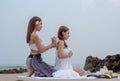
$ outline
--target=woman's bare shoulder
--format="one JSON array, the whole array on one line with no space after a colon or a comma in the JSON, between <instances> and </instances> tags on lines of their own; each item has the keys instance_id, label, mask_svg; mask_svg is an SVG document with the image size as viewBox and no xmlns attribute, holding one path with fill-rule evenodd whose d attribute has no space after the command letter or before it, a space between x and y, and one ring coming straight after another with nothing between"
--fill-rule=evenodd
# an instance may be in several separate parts
<instances>
[{"instance_id":1,"label":"woman's bare shoulder","mask_svg":"<svg viewBox=\"0 0 120 81\"><path fill-rule=\"evenodd\" d=\"M59 40L58 43L64 43L64 41L63 40Z\"/></svg>"},{"instance_id":2,"label":"woman's bare shoulder","mask_svg":"<svg viewBox=\"0 0 120 81\"><path fill-rule=\"evenodd\" d=\"M32 33L31 35L31 39L34 40L41 40L39 36L35 33Z\"/></svg>"},{"instance_id":3,"label":"woman's bare shoulder","mask_svg":"<svg viewBox=\"0 0 120 81\"><path fill-rule=\"evenodd\" d=\"M64 41L63 40L59 40L57 44L58 46L63 45L64 45Z\"/></svg>"},{"instance_id":4,"label":"woman's bare shoulder","mask_svg":"<svg viewBox=\"0 0 120 81\"><path fill-rule=\"evenodd\" d=\"M39 36L35 33L32 33L31 36L33 38L35 38Z\"/></svg>"},{"instance_id":5,"label":"woman's bare shoulder","mask_svg":"<svg viewBox=\"0 0 120 81\"><path fill-rule=\"evenodd\" d=\"M62 46L63 48L64 44L64 41L63 40L59 40L57 43L56 48L57 46L57 49Z\"/></svg>"}]
</instances>

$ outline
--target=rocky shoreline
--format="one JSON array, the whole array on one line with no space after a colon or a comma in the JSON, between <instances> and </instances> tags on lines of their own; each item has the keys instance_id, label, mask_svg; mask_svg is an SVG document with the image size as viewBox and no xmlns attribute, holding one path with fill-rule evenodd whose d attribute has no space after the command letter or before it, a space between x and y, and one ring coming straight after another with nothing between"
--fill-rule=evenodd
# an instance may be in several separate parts
<instances>
[{"instance_id":1,"label":"rocky shoreline","mask_svg":"<svg viewBox=\"0 0 120 81\"><path fill-rule=\"evenodd\" d=\"M91 72L95 72L100 70L101 67L102 69L105 65L108 69L108 70L112 70L117 73L120 73L120 54L115 54L117 55L109 55L107 56L103 59L97 58L99 57L88 56L86 59L86 61L84 67L85 70L89 70Z\"/></svg>"},{"instance_id":2,"label":"rocky shoreline","mask_svg":"<svg viewBox=\"0 0 120 81\"><path fill-rule=\"evenodd\" d=\"M26 72L28 71L24 68L20 68L16 69L12 69L4 70L0 70L0 74L10 74L13 73L11 74L22 73Z\"/></svg>"}]
</instances>

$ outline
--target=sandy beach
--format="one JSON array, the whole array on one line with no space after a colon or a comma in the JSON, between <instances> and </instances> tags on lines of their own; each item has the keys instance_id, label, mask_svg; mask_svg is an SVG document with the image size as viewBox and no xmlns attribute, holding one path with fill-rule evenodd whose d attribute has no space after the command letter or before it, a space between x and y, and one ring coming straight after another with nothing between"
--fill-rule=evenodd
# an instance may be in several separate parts
<instances>
[{"instance_id":1,"label":"sandy beach","mask_svg":"<svg viewBox=\"0 0 120 81\"><path fill-rule=\"evenodd\" d=\"M69 81L114 81L112 80L116 81L120 81L120 79L114 79L116 78L110 79L35 79L23 78L17 77L20 76L25 76L25 73L20 73L22 74L0 74L0 81L64 81L62 80Z\"/></svg>"}]
</instances>

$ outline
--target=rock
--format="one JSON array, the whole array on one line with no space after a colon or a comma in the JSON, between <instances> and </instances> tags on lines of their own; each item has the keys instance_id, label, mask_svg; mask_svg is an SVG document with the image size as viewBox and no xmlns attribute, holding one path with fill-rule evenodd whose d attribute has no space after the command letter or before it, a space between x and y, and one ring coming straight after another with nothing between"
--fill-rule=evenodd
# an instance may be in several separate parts
<instances>
[{"instance_id":1,"label":"rock","mask_svg":"<svg viewBox=\"0 0 120 81\"><path fill-rule=\"evenodd\" d=\"M106 56L102 61L100 58L96 57L88 56L86 59L86 61L84 67L85 70L89 70L91 72L95 72L100 70L100 68L104 67L102 66L107 66L108 70L113 70L115 72L120 72L120 54L115 54L117 55L110 55Z\"/></svg>"},{"instance_id":2,"label":"rock","mask_svg":"<svg viewBox=\"0 0 120 81\"><path fill-rule=\"evenodd\" d=\"M12 69L4 70L0 70L0 74L4 74L13 73L22 73L27 72L27 70L23 68L18 68L20 69Z\"/></svg>"}]
</instances>

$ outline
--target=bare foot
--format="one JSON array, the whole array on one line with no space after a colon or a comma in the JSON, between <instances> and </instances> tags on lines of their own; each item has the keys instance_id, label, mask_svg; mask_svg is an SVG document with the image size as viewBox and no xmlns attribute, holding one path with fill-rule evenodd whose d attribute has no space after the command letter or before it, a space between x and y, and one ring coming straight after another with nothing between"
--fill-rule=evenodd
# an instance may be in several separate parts
<instances>
[{"instance_id":1,"label":"bare foot","mask_svg":"<svg viewBox=\"0 0 120 81\"><path fill-rule=\"evenodd\" d=\"M85 70L83 69L74 69L75 72L76 70L77 74L78 72L80 76L86 75L85 74Z\"/></svg>"}]
</instances>

